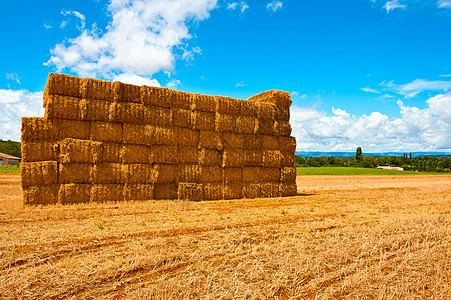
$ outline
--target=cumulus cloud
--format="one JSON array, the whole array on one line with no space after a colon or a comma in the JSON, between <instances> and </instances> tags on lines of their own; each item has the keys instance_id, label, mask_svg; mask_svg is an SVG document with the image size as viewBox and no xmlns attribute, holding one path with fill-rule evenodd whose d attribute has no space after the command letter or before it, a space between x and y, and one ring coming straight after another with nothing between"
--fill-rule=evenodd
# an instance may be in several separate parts
<instances>
[{"instance_id":1,"label":"cumulus cloud","mask_svg":"<svg viewBox=\"0 0 451 300\"><path fill-rule=\"evenodd\" d=\"M234 10L238 9L242 12L240 13L244 13L245 10L249 8L249 6L246 2L242 1L240 2L236 2L230 3L227 5L227 9L230 10Z\"/></svg>"},{"instance_id":2,"label":"cumulus cloud","mask_svg":"<svg viewBox=\"0 0 451 300\"><path fill-rule=\"evenodd\" d=\"M397 93L397 94L405 96L406 98L410 98L415 96L422 92L427 91L431 91L446 92L451 89L451 81L446 81L440 80L432 81L420 79L417 79L409 83L399 85L394 83L393 81L388 82L384 81L378 85L385 87L389 91Z\"/></svg>"},{"instance_id":3,"label":"cumulus cloud","mask_svg":"<svg viewBox=\"0 0 451 300\"><path fill-rule=\"evenodd\" d=\"M437 3L438 7L441 8L451 8L451 0L439 0Z\"/></svg>"},{"instance_id":4,"label":"cumulus cloud","mask_svg":"<svg viewBox=\"0 0 451 300\"><path fill-rule=\"evenodd\" d=\"M402 151L451 151L451 93L437 95L427 100L428 107L424 109L407 106L400 100L398 101L401 117L397 118L392 118L378 112L373 112L368 115L355 116L340 108L333 108L330 114L316 109L296 106L292 107L291 123L293 128L293 135L297 138L297 151L354 151L356 147L360 146L367 152Z\"/></svg>"},{"instance_id":5,"label":"cumulus cloud","mask_svg":"<svg viewBox=\"0 0 451 300\"><path fill-rule=\"evenodd\" d=\"M49 66L54 66L60 71L67 69L81 76L100 77L111 79L121 74L135 74L142 77L148 77L160 71L168 71L173 69L176 56L177 47L184 45L192 36L189 32L189 23L203 20L209 17L209 12L217 6L217 0L174 0L169 2L165 0L111 0L108 9L111 20L106 28L98 28L94 25L91 30L85 28L85 20L82 14L72 11L63 13L75 15L82 21L81 34L56 45L51 51L51 57L45 64ZM184 55L183 59L189 59L193 53L199 53L200 49L194 48Z\"/></svg>"},{"instance_id":6,"label":"cumulus cloud","mask_svg":"<svg viewBox=\"0 0 451 300\"><path fill-rule=\"evenodd\" d=\"M273 11L271 12L275 12L282 8L283 4L283 2L281 1L273 1L269 3L266 6L267 9Z\"/></svg>"},{"instance_id":7,"label":"cumulus cloud","mask_svg":"<svg viewBox=\"0 0 451 300\"><path fill-rule=\"evenodd\" d=\"M407 6L403 4L402 3L401 5L399 0L391 0L386 2L383 8L386 9L387 13L388 13L392 10L399 8L400 9L405 9Z\"/></svg>"},{"instance_id":8,"label":"cumulus cloud","mask_svg":"<svg viewBox=\"0 0 451 300\"><path fill-rule=\"evenodd\" d=\"M161 86L159 82L157 80L146 77L133 74L122 73L113 77L114 82L115 81L119 81L125 83L142 86L140 85L144 85L151 86L160 87Z\"/></svg>"}]
</instances>

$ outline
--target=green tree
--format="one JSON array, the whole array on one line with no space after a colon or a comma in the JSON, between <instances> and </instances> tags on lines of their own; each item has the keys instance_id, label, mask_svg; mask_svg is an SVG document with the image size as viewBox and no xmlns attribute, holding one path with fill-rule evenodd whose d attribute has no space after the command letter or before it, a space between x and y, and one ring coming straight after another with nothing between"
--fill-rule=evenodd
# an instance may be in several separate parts
<instances>
[{"instance_id":1,"label":"green tree","mask_svg":"<svg viewBox=\"0 0 451 300\"><path fill-rule=\"evenodd\" d=\"M362 151L361 147L357 147L355 157L357 161L361 161L363 157L362 152Z\"/></svg>"}]
</instances>

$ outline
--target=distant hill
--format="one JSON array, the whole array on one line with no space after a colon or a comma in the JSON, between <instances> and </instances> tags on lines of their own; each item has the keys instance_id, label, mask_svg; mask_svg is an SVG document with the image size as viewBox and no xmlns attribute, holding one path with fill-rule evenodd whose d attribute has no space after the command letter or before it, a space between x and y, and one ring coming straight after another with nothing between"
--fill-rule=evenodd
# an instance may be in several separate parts
<instances>
[{"instance_id":1,"label":"distant hill","mask_svg":"<svg viewBox=\"0 0 451 300\"><path fill-rule=\"evenodd\" d=\"M306 158L309 157L328 157L332 156L337 157L351 157L355 156L355 152L316 152L296 151L296 155ZM413 157L425 156L444 157L451 157L451 152L411 152L412 156ZM404 152L394 152L372 153L367 153L363 152L363 156L372 156L376 157L389 156L403 156ZM410 152L406 152L409 154Z\"/></svg>"},{"instance_id":2,"label":"distant hill","mask_svg":"<svg viewBox=\"0 0 451 300\"><path fill-rule=\"evenodd\" d=\"M0 152L3 153L18 157L20 158L21 156L20 147L21 149L20 142L17 142L9 140L8 141L4 141L0 139Z\"/></svg>"}]
</instances>

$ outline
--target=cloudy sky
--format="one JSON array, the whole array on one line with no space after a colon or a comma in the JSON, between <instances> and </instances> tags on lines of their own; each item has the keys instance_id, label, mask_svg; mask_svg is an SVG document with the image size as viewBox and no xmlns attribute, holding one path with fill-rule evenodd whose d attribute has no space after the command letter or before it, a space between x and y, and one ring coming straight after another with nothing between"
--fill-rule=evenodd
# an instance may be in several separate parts
<instances>
[{"instance_id":1,"label":"cloudy sky","mask_svg":"<svg viewBox=\"0 0 451 300\"><path fill-rule=\"evenodd\" d=\"M25 116L43 116L42 93L49 72L55 72L138 84L161 86L186 91L245 99L264 90L278 89L290 92L293 100L291 121L298 151L353 151L359 145L367 152L451 151L451 0L254 0L240 1L218 0L130 0L28 1L4 1L0 15L2 46L0 50L0 139L20 140L20 117Z\"/></svg>"}]
</instances>

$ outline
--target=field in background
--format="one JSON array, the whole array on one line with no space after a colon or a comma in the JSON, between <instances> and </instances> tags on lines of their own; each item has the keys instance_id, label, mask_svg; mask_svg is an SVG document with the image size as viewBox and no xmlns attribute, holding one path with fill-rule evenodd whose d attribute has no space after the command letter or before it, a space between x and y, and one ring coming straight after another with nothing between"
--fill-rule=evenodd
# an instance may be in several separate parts
<instances>
[{"instance_id":1,"label":"field in background","mask_svg":"<svg viewBox=\"0 0 451 300\"><path fill-rule=\"evenodd\" d=\"M297 167L297 175L398 175L396 176L403 175L443 175L447 173L424 172L406 171L389 170L369 168L349 167Z\"/></svg>"},{"instance_id":2,"label":"field in background","mask_svg":"<svg viewBox=\"0 0 451 300\"><path fill-rule=\"evenodd\" d=\"M366 298L395 299L449 299L451 295L451 176L314 176L297 176L299 196L282 198L200 202L164 201L129 202L40 207L21 207L20 175L3 175L0 180L0 298L50 299L55 298L153 298L162 299L195 298L303 299Z\"/></svg>"},{"instance_id":3,"label":"field in background","mask_svg":"<svg viewBox=\"0 0 451 300\"><path fill-rule=\"evenodd\" d=\"M3 173L20 174L20 167L18 166L0 166L0 174Z\"/></svg>"}]
</instances>

